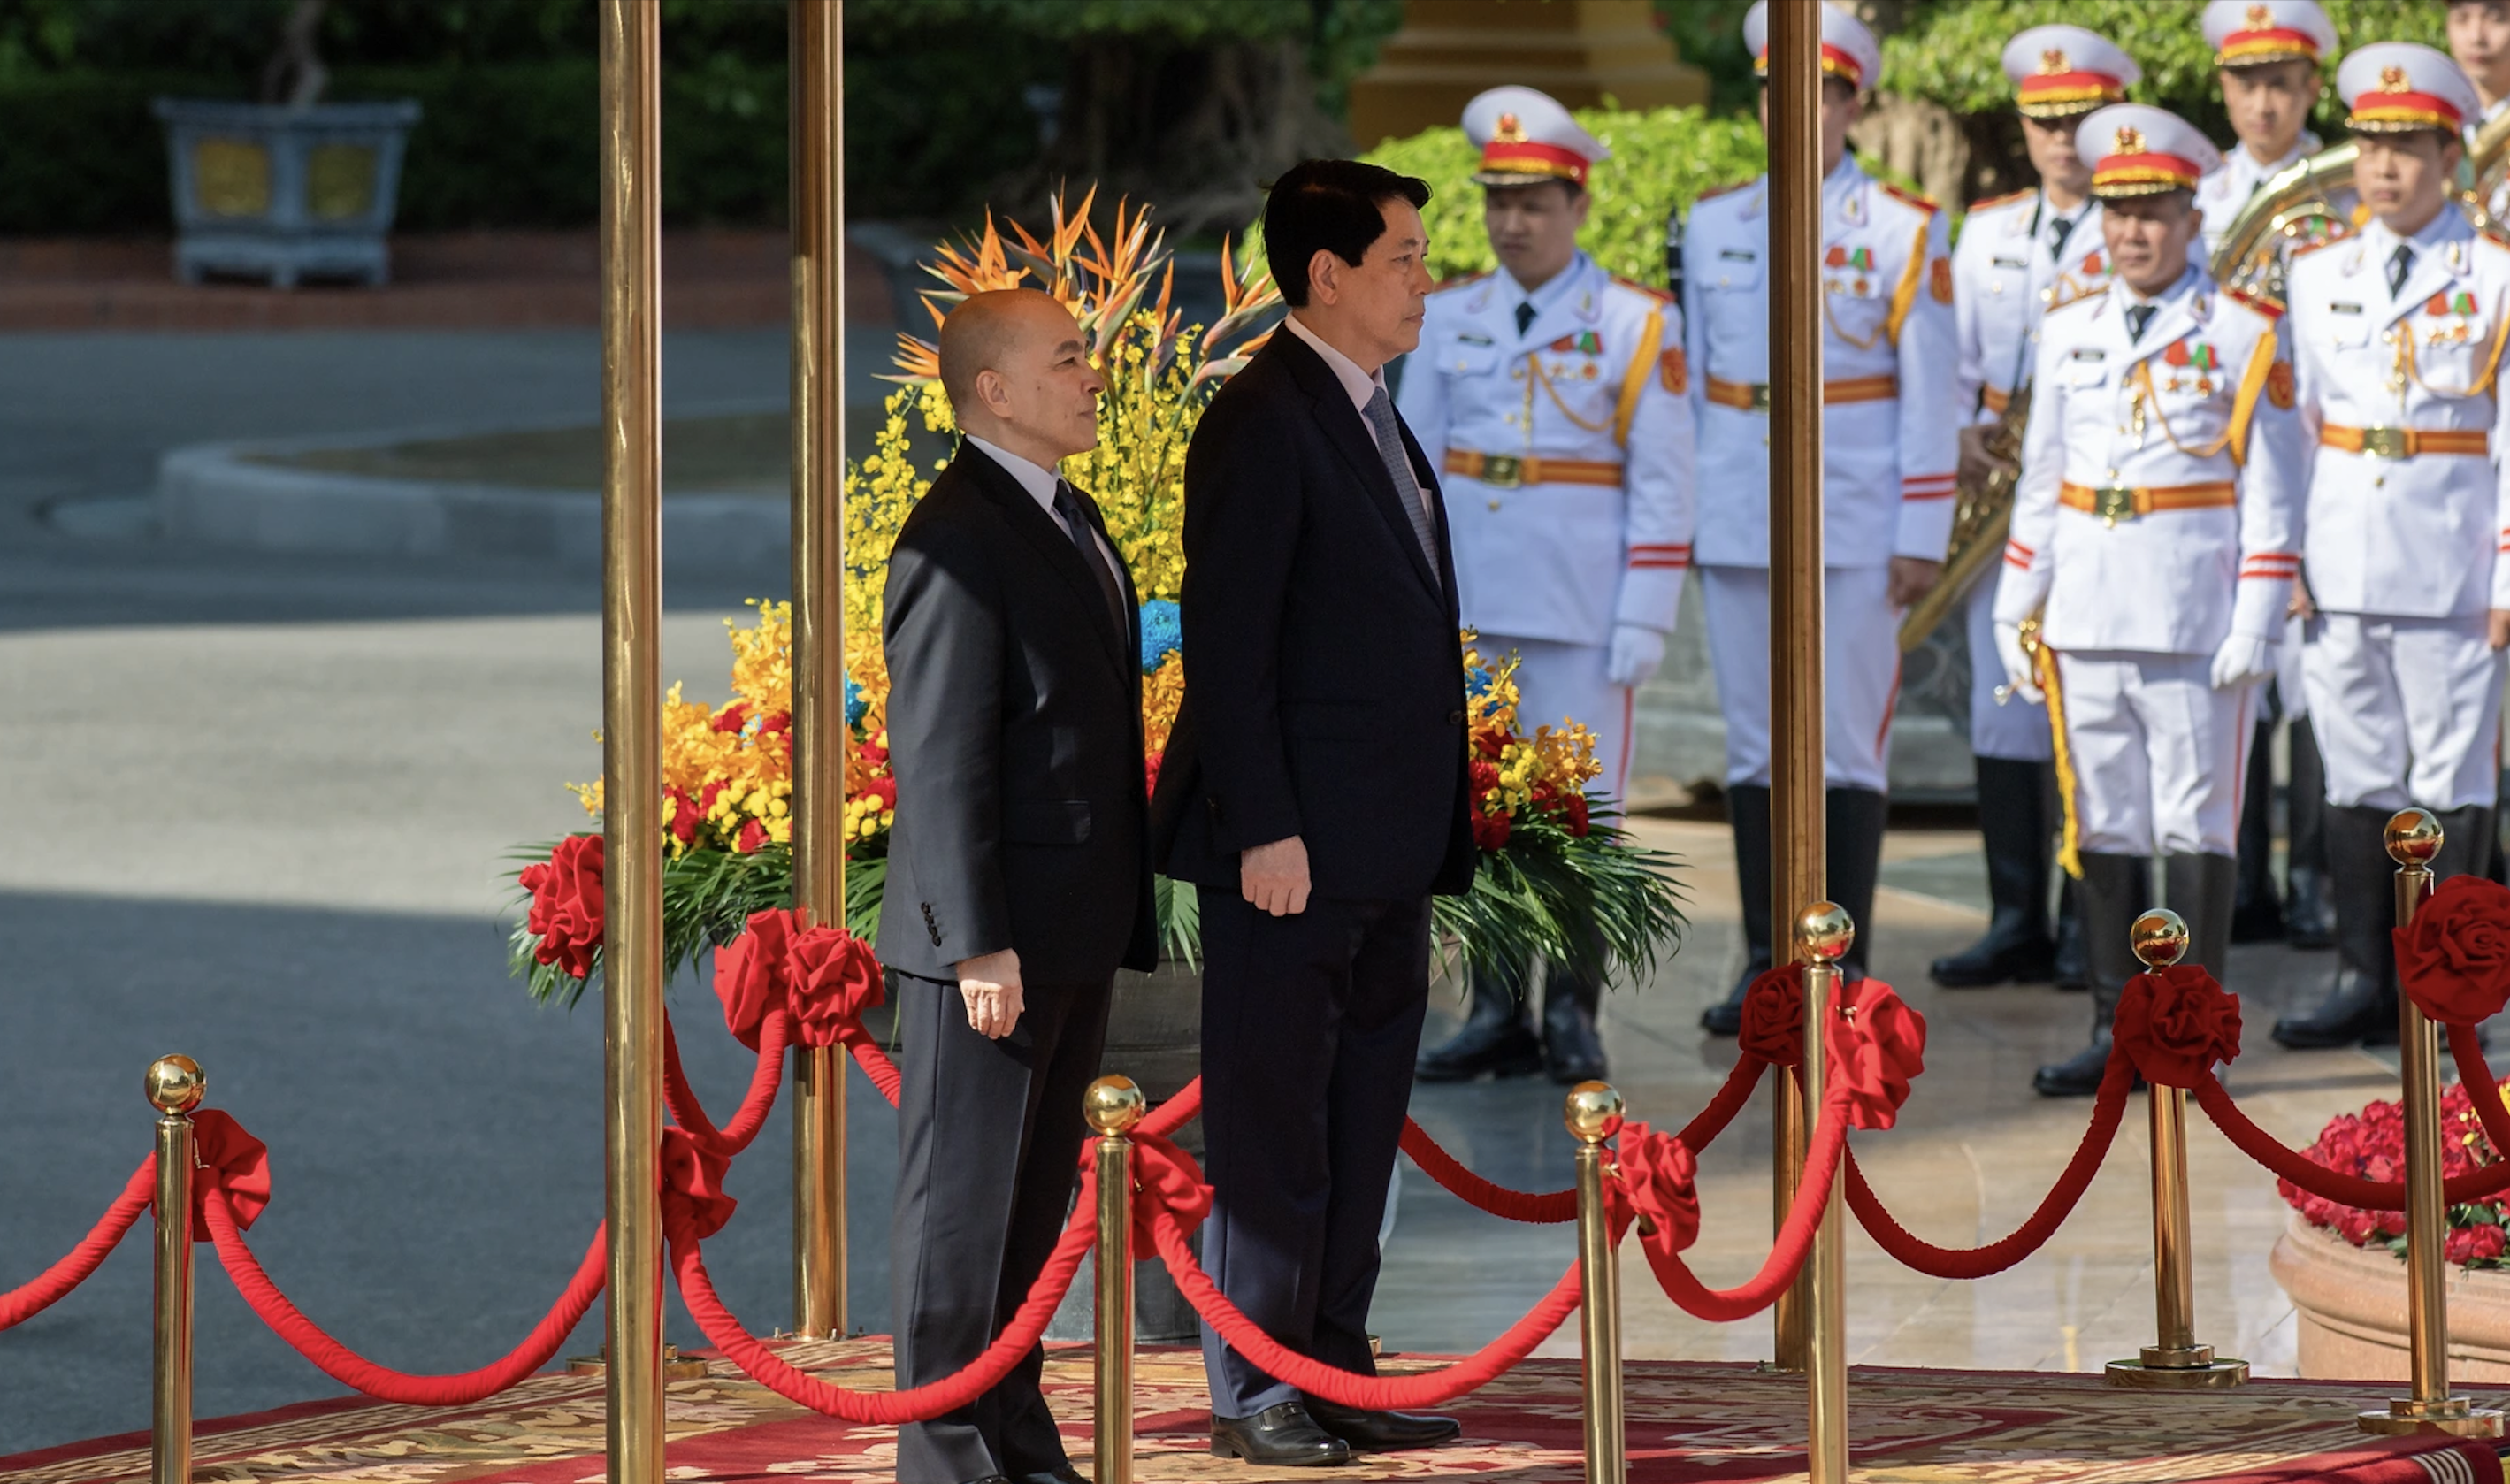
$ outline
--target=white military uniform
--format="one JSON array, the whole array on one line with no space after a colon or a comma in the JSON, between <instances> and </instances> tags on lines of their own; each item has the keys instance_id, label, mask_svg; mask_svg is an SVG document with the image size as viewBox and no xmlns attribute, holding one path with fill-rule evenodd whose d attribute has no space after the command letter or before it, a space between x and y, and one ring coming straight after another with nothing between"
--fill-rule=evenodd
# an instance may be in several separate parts
<instances>
[{"instance_id":1,"label":"white military uniform","mask_svg":"<svg viewBox=\"0 0 2510 1484\"><path fill-rule=\"evenodd\" d=\"M1606 650L1616 624L1671 632L1692 551L1693 412L1687 398L1681 312L1660 294L1613 279L1581 251L1564 271L1529 293L1503 269L1441 288L1428 298L1419 350L1407 360L1398 402L1405 420L1444 478L1464 623L1479 631L1486 653L1519 653L1520 723L1527 730L1575 718L1596 735L1599 790L1619 797L1627 780L1633 692L1609 681ZM1521 332L1516 309L1530 302L1536 312Z\"/></svg>"},{"instance_id":2,"label":"white military uniform","mask_svg":"<svg viewBox=\"0 0 2510 1484\"><path fill-rule=\"evenodd\" d=\"M2030 383L2041 320L2049 312L2109 285L2099 201L2088 199L2067 213L2056 210L2037 188L1972 205L1953 255L1959 361L1957 406L1984 425L2000 420L2016 388ZM2045 708L2010 696L1997 700L2003 679L1992 634L1996 584L1992 571L1974 586L1964 602L1971 666L1970 735L1974 755L2044 763L2053 753Z\"/></svg>"},{"instance_id":3,"label":"white military uniform","mask_svg":"<svg viewBox=\"0 0 2510 1484\"><path fill-rule=\"evenodd\" d=\"M2278 161L2261 164L2243 143L2225 150L2223 165L2200 180L2195 192L2195 205L2206 213L2200 236L2207 266L2238 212L2264 182L2322 149L2322 143L2316 133L2304 131L2292 150ZM2338 216L2316 231L2305 232L2305 240L2316 240L2325 235L2340 235L2352 229L2358 196L2349 188L2333 193L2329 204L2337 209Z\"/></svg>"},{"instance_id":4,"label":"white military uniform","mask_svg":"<svg viewBox=\"0 0 2510 1484\"><path fill-rule=\"evenodd\" d=\"M2487 609L2510 607L2510 564L2495 559L2510 544L2510 501L2500 468L2509 403L2496 387L2504 330L2510 327L2510 248L2477 234L2453 203L2410 240L2375 220L2358 235L2298 255L2288 283L2299 401L2314 456L2304 518L2306 566L2321 617L2304 674L2333 805L2393 809L2415 804L2441 811L2493 802L2502 666L2487 642ZM2412 269L2393 295L2385 275L2400 246L2413 248Z\"/></svg>"},{"instance_id":5,"label":"white military uniform","mask_svg":"<svg viewBox=\"0 0 2510 1484\"><path fill-rule=\"evenodd\" d=\"M1888 562L1895 554L1942 561L1953 519L1958 423L1953 284L1945 218L1932 203L1873 180L1848 155L1822 184L1826 767L1830 786L1886 790L1888 732L1898 679L1897 615L1887 601ZM1768 190L1766 176L1696 202L1684 240L1692 394L1699 417L1696 558L1702 569L1711 653L1726 725L1729 783L1767 784L1770 777L1768 676Z\"/></svg>"},{"instance_id":6,"label":"white military uniform","mask_svg":"<svg viewBox=\"0 0 2510 1484\"><path fill-rule=\"evenodd\" d=\"M2272 646L2279 639L2297 563L2291 509L2299 476L2289 373L2270 311L2220 292L2192 264L2171 288L2146 302L2118 286L2050 314L2042 328L2033 408L1996 619L2009 626L2042 613L2041 640L2055 652L2082 850L2109 855L2232 854L2255 686L2213 687L2214 654L2234 633ZM2149 302L2152 311L2140 337L2131 333L2129 307Z\"/></svg>"}]
</instances>

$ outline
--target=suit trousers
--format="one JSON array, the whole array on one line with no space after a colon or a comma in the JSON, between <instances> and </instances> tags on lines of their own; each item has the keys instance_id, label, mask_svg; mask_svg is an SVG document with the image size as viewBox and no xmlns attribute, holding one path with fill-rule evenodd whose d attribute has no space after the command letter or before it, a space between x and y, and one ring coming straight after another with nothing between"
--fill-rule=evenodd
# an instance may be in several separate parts
<instances>
[{"instance_id":1,"label":"suit trousers","mask_svg":"<svg viewBox=\"0 0 2510 1484\"><path fill-rule=\"evenodd\" d=\"M2203 854L2235 856L2239 810L2262 681L2224 692L2210 685L2211 656L2111 651L2061 653L2057 660L2073 769L2080 849L2086 853L2127 856Z\"/></svg>"},{"instance_id":2,"label":"suit trousers","mask_svg":"<svg viewBox=\"0 0 2510 1484\"><path fill-rule=\"evenodd\" d=\"M1888 567L1827 567L1824 586L1824 689L1826 786L1888 792L1888 732L1896 704L1899 675L1898 612L1888 605ZM1725 724L1728 784L1768 785L1771 779L1769 588L1767 568L1713 565L1700 567L1711 661Z\"/></svg>"},{"instance_id":3,"label":"suit trousers","mask_svg":"<svg viewBox=\"0 0 2510 1484\"><path fill-rule=\"evenodd\" d=\"M1426 1001L1429 900L1356 900L1312 897L1303 913L1274 918L1247 903L1236 889L1199 889L1203 947L1202 1116L1214 1207L1203 1229L1202 1264L1223 1292L1255 1323L1292 1351L1355 1374L1375 1374L1366 1325L1380 1264L1378 1237L1409 1098ZM1236 1355L1206 1324L1202 1341L1214 1416L1248 1418L1301 1393Z\"/></svg>"},{"instance_id":4,"label":"suit trousers","mask_svg":"<svg viewBox=\"0 0 2510 1484\"><path fill-rule=\"evenodd\" d=\"M2328 804L2394 811L2414 804L2441 812L2494 803L2498 788L2498 738L2503 680L2502 658L2490 648L2486 614L2423 618L2323 612L2302 659L2308 704L2325 766Z\"/></svg>"},{"instance_id":5,"label":"suit trousers","mask_svg":"<svg viewBox=\"0 0 2510 1484\"><path fill-rule=\"evenodd\" d=\"M1082 1097L1100 1068L1113 982L1075 986L1026 986L1024 1011L1010 1034L993 1041L970 1029L959 986L900 974L897 993L900 1040L899 1167L892 1235L895 1385L902 1389L946 1379L970 1364L1005 1327L1028 1295L1067 1222L1085 1127ZM1040 1389L1043 1347L1031 1351L993 1389L958 1412L899 1428L896 1484L959 1484L992 1475L1046 1471L1066 1463L1065 1449Z\"/></svg>"}]
</instances>

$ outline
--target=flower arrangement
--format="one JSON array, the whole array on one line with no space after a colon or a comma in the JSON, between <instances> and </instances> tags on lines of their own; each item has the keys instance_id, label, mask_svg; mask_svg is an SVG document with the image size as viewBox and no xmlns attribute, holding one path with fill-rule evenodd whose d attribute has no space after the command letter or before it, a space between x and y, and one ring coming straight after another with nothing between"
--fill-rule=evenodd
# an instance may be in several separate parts
<instances>
[{"instance_id":1,"label":"flower arrangement","mask_svg":"<svg viewBox=\"0 0 2510 1484\"><path fill-rule=\"evenodd\" d=\"M2401 1101L2374 1101L2357 1114L2340 1114L2327 1124L2307 1152L2312 1160L2338 1172L2382 1182L2401 1181L2405 1174L2405 1126ZM2505 1231L2510 1194L2447 1207L2446 1260L2472 1269L2510 1268L2510 1231ZM2288 1181L2278 1181L2278 1193L2311 1224L2331 1231L2355 1247L2383 1247L2402 1260L2407 1252L2403 1212L2362 1210L2308 1194ZM2441 1101L2443 1175L2451 1178L2495 1161L2500 1158L2484 1135L2469 1087L2460 1083L2446 1088ZM2501 1098L2510 1082L2487 1088L2484 1095Z\"/></svg>"},{"instance_id":2,"label":"flower arrangement","mask_svg":"<svg viewBox=\"0 0 2510 1484\"><path fill-rule=\"evenodd\" d=\"M1147 786L1154 783L1185 692L1181 627L1183 470L1186 451L1211 390L1270 336L1260 323L1279 298L1260 261L1240 265L1222 247L1223 317L1205 332L1185 326L1170 305L1173 271L1144 210L1119 203L1108 237L1089 222L1094 192L1071 211L1056 198L1046 237L988 219L980 236L938 247L926 306L935 324L968 293L1023 285L1044 287L1071 310L1105 379L1096 449L1066 462L1065 475L1094 497L1139 592ZM1684 927L1667 856L1638 848L1590 805L1582 786L1596 775L1591 736L1573 724L1519 735L1513 659L1491 665L1463 652L1471 694L1473 824L1484 865L1470 896L1438 899L1437 921L1476 964L1523 963L1533 953L1604 971L1614 962L1642 976ZM667 846L664 888L666 965L673 970L737 939L750 915L791 899L790 605L756 601L753 626L732 625L732 699L712 709L670 691L663 717ZM875 931L896 797L884 725L890 685L880 640L888 555L906 517L942 466L916 461L913 433L954 434L934 344L902 333L874 451L845 473L846 928L867 940ZM598 838L578 835L539 852L518 881L531 904L512 939L513 966L538 999L574 1003L598 968L598 917L589 939L570 901L598 894ZM1165 950L1190 963L1199 951L1195 896L1161 878L1155 894ZM603 801L599 784L574 786L596 819Z\"/></svg>"}]
</instances>

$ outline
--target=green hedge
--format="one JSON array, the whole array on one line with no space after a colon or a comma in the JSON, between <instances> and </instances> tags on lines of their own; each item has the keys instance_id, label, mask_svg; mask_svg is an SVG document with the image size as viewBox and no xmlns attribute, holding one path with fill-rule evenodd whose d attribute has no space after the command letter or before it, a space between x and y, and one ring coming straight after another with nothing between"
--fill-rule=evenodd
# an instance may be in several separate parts
<instances>
[{"instance_id":1,"label":"green hedge","mask_svg":"<svg viewBox=\"0 0 2510 1484\"><path fill-rule=\"evenodd\" d=\"M1766 169L1766 147L1757 122L1739 116L1710 117L1697 108L1646 111L1592 109L1577 111L1578 122L1613 151L1613 158L1597 167L1589 179L1593 202L1581 242L1607 272L1659 286L1664 281L1664 228L1668 212L1709 190L1754 176ZM1431 242L1430 270L1439 279L1497 266L1482 221L1482 191L1469 180L1480 158L1459 128L1440 128L1383 144L1363 158L1429 182L1433 197L1424 215Z\"/></svg>"}]
</instances>

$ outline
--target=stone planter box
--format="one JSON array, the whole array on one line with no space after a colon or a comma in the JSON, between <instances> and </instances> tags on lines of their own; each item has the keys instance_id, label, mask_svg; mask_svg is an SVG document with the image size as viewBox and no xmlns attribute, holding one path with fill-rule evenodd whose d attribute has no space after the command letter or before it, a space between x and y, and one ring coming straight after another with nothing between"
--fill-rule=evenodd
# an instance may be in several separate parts
<instances>
[{"instance_id":1,"label":"stone planter box","mask_svg":"<svg viewBox=\"0 0 2510 1484\"><path fill-rule=\"evenodd\" d=\"M2298 1309L2298 1366L2305 1379L2409 1380L2406 1265L2387 1251L2356 1248L2332 1233L2308 1224L2296 1213L2270 1254L2270 1271ZM2450 1371L2456 1383L2510 1384L2510 1272L2468 1270L2452 1266L2447 1280Z\"/></svg>"},{"instance_id":2,"label":"stone planter box","mask_svg":"<svg viewBox=\"0 0 2510 1484\"><path fill-rule=\"evenodd\" d=\"M167 129L176 244L176 274L184 283L198 283L209 272L264 278L275 287L291 288L304 277L328 277L380 285L389 279L389 244L406 133L421 114L416 101L318 105L299 108L218 101L159 98L153 109Z\"/></svg>"}]
</instances>

